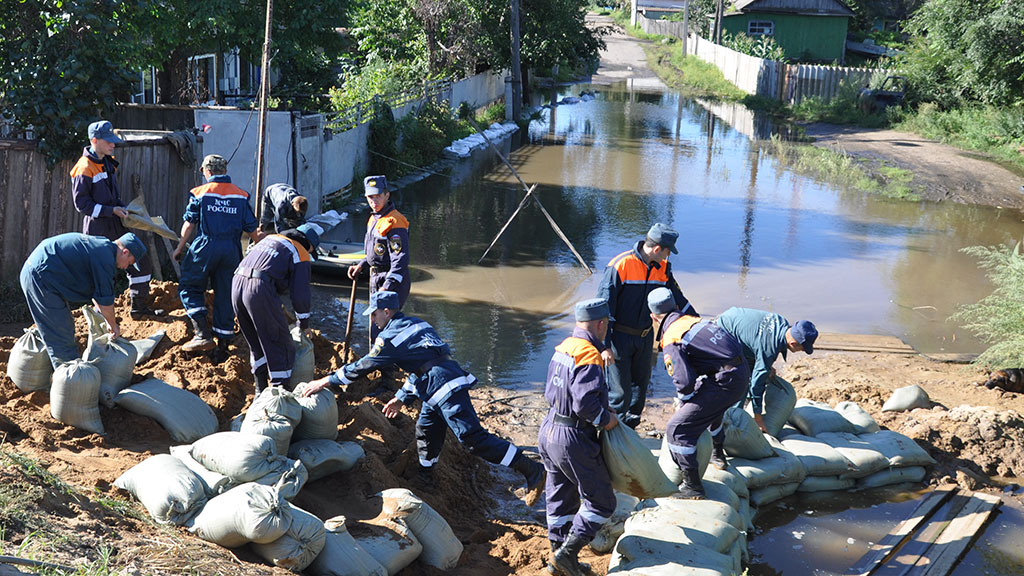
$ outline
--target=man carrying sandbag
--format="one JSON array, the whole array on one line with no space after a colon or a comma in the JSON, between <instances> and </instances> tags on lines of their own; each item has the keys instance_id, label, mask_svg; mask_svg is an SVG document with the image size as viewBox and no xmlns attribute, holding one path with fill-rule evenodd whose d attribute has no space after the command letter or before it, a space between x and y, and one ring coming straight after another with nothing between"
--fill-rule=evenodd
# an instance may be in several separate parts
<instances>
[{"instance_id":1,"label":"man carrying sandbag","mask_svg":"<svg viewBox=\"0 0 1024 576\"><path fill-rule=\"evenodd\" d=\"M266 233L277 233L297 228L305 222L305 217L308 207L308 199L304 196L300 195L295 188L285 183L276 183L267 187L264 192L260 215L260 228Z\"/></svg>"},{"instance_id":2,"label":"man carrying sandbag","mask_svg":"<svg viewBox=\"0 0 1024 576\"><path fill-rule=\"evenodd\" d=\"M296 351L279 295L288 292L301 330L311 337L309 325L311 302L310 280L311 274L311 262L319 245L319 234L316 225L307 223L295 229L269 235L251 249L234 272L231 294L231 302L242 333L250 349L251 369L254 375L256 396L267 386L285 386L290 382Z\"/></svg>"},{"instance_id":3,"label":"man carrying sandbag","mask_svg":"<svg viewBox=\"0 0 1024 576\"><path fill-rule=\"evenodd\" d=\"M135 234L129 232L114 240L77 233L66 233L43 240L30 254L20 273L20 281L31 313L55 369L61 364L77 359L79 355L69 303L94 302L106 320L114 338L121 336L113 306L115 297L114 278L117 268L124 271L146 255L146 247Z\"/></svg>"},{"instance_id":4,"label":"man carrying sandbag","mask_svg":"<svg viewBox=\"0 0 1024 576\"><path fill-rule=\"evenodd\" d=\"M302 394L309 397L330 385L341 387L374 371L396 366L409 373L406 383L382 409L387 418L395 418L403 404L416 397L422 400L422 406L416 426L417 447L420 465L419 481L426 486L433 486L433 466L439 458L448 427L470 452L490 462L513 468L526 478L527 504L532 505L543 486L545 476L544 467L530 458L520 449L483 428L472 405L468 389L478 382L474 376L466 372L451 358L449 346L443 342L432 326L418 318L404 315L400 310L399 294L391 291L377 291L371 295L369 308L363 313L381 330L369 354L325 377L311 382Z\"/></svg>"},{"instance_id":5,"label":"man carrying sandbag","mask_svg":"<svg viewBox=\"0 0 1024 576\"><path fill-rule=\"evenodd\" d=\"M548 532L553 554L550 571L567 576L587 575L590 568L578 561L578 554L585 545L590 542L615 510L617 502L602 454L598 429L610 430L619 424L616 413L610 408L601 352L605 349L604 341L608 327L609 307L605 299L592 299L577 303L575 313L576 326L571 335L556 347L549 365L545 393L550 409L540 428L538 444L547 472L547 480L545 489Z\"/></svg>"},{"instance_id":6,"label":"man carrying sandbag","mask_svg":"<svg viewBox=\"0 0 1024 576\"><path fill-rule=\"evenodd\" d=\"M750 373L743 356L742 346L721 327L710 321L678 311L671 291L666 288L658 288L649 294L648 303L652 319L659 322L659 342L667 372L675 384L677 409L667 424L668 446L672 457L683 473L683 481L679 486L681 498L702 499L705 495L698 468L697 442L705 428L711 431L714 445L711 464L720 469L727 468L724 450L724 432L722 422L725 411L743 398Z\"/></svg>"},{"instance_id":7,"label":"man carrying sandbag","mask_svg":"<svg viewBox=\"0 0 1024 576\"><path fill-rule=\"evenodd\" d=\"M762 432L768 432L763 416L765 391L769 379L775 377L775 371L772 367L780 352L786 360L787 351L813 353L813 345L818 335L816 328L810 321L804 320L799 321L791 327L788 321L780 314L745 308L732 307L721 314L715 322L741 344L744 356L751 372L747 398L750 399L754 419Z\"/></svg>"}]
</instances>

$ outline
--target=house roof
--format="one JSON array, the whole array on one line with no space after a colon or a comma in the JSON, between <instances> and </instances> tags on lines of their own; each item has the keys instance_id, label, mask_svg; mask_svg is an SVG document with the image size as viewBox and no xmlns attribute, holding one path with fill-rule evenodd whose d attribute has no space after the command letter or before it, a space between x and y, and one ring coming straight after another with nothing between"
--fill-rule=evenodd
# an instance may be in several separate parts
<instances>
[{"instance_id":1,"label":"house roof","mask_svg":"<svg viewBox=\"0 0 1024 576\"><path fill-rule=\"evenodd\" d=\"M737 0L733 3L739 13L764 12L788 13L829 16L844 16L853 17L855 13L840 0Z\"/></svg>"}]
</instances>

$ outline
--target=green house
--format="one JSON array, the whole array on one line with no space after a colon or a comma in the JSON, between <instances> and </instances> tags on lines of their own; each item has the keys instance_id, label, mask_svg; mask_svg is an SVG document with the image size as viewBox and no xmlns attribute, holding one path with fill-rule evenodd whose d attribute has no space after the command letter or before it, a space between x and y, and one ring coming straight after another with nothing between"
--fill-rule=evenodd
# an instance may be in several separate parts
<instances>
[{"instance_id":1,"label":"green house","mask_svg":"<svg viewBox=\"0 0 1024 576\"><path fill-rule=\"evenodd\" d=\"M722 30L731 34L744 33L755 38L762 35L772 36L783 49L788 59L809 62L817 61L826 62L836 61L843 62L849 20L855 15L841 0L734 0L733 9L723 15Z\"/></svg>"}]
</instances>

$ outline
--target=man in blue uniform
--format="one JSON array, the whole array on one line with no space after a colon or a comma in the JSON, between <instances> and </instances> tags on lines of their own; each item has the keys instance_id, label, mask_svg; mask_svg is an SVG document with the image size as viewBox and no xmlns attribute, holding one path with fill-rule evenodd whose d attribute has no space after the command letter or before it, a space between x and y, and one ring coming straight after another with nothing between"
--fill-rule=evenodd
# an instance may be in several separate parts
<instances>
[{"instance_id":1,"label":"man in blue uniform","mask_svg":"<svg viewBox=\"0 0 1024 576\"><path fill-rule=\"evenodd\" d=\"M606 365L610 405L623 423L633 428L639 424L651 376L654 335L650 316L647 307L647 297L652 290L661 287L670 289L678 308L688 314L697 314L681 291L674 277L668 260L670 253L678 253L675 246L679 233L662 223L656 223L649 230L645 239L637 242L633 249L618 255L608 263L596 297L608 300L611 317L606 343L609 347L602 352Z\"/></svg>"},{"instance_id":2,"label":"man in blue uniform","mask_svg":"<svg viewBox=\"0 0 1024 576\"><path fill-rule=\"evenodd\" d=\"M544 486L544 467L508 441L499 438L483 428L472 405L468 389L478 382L474 376L466 372L451 357L449 347L426 321L401 313L399 294L389 291L378 291L371 295L370 305L364 313L381 330L369 354L325 377L311 382L304 392L306 396L316 393L330 385L339 386L347 385L371 372L395 365L409 373L406 383L382 409L387 418L395 417L403 405L415 397L423 401L416 427L417 446L420 465L420 478L426 486L432 484L432 468L440 455L445 439L446 430L450 428L458 440L474 454L490 462L510 467L524 475L527 486L526 502L531 506Z\"/></svg>"},{"instance_id":3,"label":"man in blue uniform","mask_svg":"<svg viewBox=\"0 0 1024 576\"><path fill-rule=\"evenodd\" d=\"M767 432L763 418L764 406L764 396L767 384L776 376L772 366L780 353L786 358L787 351L796 352L802 351L812 355L813 345L818 335L815 325L807 320L799 321L791 327L788 321L780 314L745 308L734 307L725 311L716 319L716 323L740 343L747 363L751 370L751 374L747 396L750 400L755 421L763 432Z\"/></svg>"},{"instance_id":4,"label":"man in blue uniform","mask_svg":"<svg viewBox=\"0 0 1024 576\"><path fill-rule=\"evenodd\" d=\"M38 328L54 368L79 357L70 305L93 301L106 320L112 334L116 337L121 336L114 309L114 277L117 269L125 270L146 255L146 248L134 233L126 233L115 241L76 233L67 233L43 240L30 254L20 273L20 281L31 314Z\"/></svg>"},{"instance_id":5,"label":"man in blue uniform","mask_svg":"<svg viewBox=\"0 0 1024 576\"><path fill-rule=\"evenodd\" d=\"M207 183L193 189L184 213L180 241L172 257L182 262L179 286L179 296L195 330L194 338L181 347L187 352L207 351L214 348L213 334L217 337L216 350L212 358L215 364L227 359L230 340L234 335L235 319L231 301L231 288L233 274L242 257L240 238L244 230L255 243L263 236L257 229L257 221L249 205L249 194L231 183L226 161L221 155L208 155L203 159L202 168ZM214 292L212 333L208 323L205 290L210 283Z\"/></svg>"},{"instance_id":6,"label":"man in blue uniform","mask_svg":"<svg viewBox=\"0 0 1024 576\"><path fill-rule=\"evenodd\" d=\"M308 201L306 197L299 195L295 188L285 183L277 183L266 187L263 197L260 218L261 229L266 233L275 233L296 228L305 222L305 217L308 207Z\"/></svg>"},{"instance_id":7,"label":"man in blue uniform","mask_svg":"<svg viewBox=\"0 0 1024 576\"><path fill-rule=\"evenodd\" d=\"M88 132L90 143L70 172L74 205L83 216L83 232L88 235L103 237L113 241L128 232L121 219L128 215L117 181L118 162L112 155L116 145L124 141L114 133L110 121L98 121L89 125ZM148 305L152 264L149 256L142 256L134 266L127 269L131 302L131 315L135 320L146 316L163 315L163 310L154 311Z\"/></svg>"},{"instance_id":8,"label":"man in blue uniform","mask_svg":"<svg viewBox=\"0 0 1024 576\"><path fill-rule=\"evenodd\" d=\"M722 422L725 411L743 398L750 373L743 356L742 346L721 327L698 316L679 312L673 294L666 288L658 288L649 294L648 303L652 318L660 323L660 345L666 370L675 383L677 410L668 423L666 433L671 456L683 472L683 481L679 488L682 498L704 498L704 491L699 472L696 451L697 441L705 428L711 431L715 448L712 464L723 470L726 466L723 449L724 437Z\"/></svg>"},{"instance_id":9,"label":"man in blue uniform","mask_svg":"<svg viewBox=\"0 0 1024 576\"><path fill-rule=\"evenodd\" d=\"M232 286L232 305L243 335L250 348L251 369L254 375L256 396L267 386L285 386L289 383L295 356L295 347L283 309L280 294L289 293L299 327L310 336L309 324L311 301L310 284L311 262L319 244L319 232L314 224L306 223L295 229L267 236L250 250L235 271Z\"/></svg>"},{"instance_id":10,"label":"man in blue uniform","mask_svg":"<svg viewBox=\"0 0 1024 576\"><path fill-rule=\"evenodd\" d=\"M579 302L575 308L576 326L570 337L557 346L549 365L545 393L550 409L540 428L538 445L547 473L545 493L548 533L554 555L548 571L568 576L589 574L589 568L577 560L583 546L590 542L615 510L616 500L598 439L598 429L613 429L619 423L615 412L610 408L601 353L605 348L604 341L608 327L608 302L600 298Z\"/></svg>"}]
</instances>

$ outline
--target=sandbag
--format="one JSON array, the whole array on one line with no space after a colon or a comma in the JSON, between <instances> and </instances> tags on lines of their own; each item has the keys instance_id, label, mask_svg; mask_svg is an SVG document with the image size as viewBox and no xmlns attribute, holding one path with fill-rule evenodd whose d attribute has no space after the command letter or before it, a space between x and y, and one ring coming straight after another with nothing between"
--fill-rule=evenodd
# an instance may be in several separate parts
<instances>
[{"instance_id":1,"label":"sandbag","mask_svg":"<svg viewBox=\"0 0 1024 576\"><path fill-rule=\"evenodd\" d=\"M288 450L295 427L300 423L303 412L302 408L293 394L279 387L269 387L255 397L243 420L240 431L243 433L263 435L274 439L278 454L286 454Z\"/></svg>"},{"instance_id":2,"label":"sandbag","mask_svg":"<svg viewBox=\"0 0 1024 576\"><path fill-rule=\"evenodd\" d=\"M721 482L727 486L741 498L747 498L749 494L745 478L731 465L725 470L720 470L711 466L703 475L703 479Z\"/></svg>"},{"instance_id":3,"label":"sandbag","mask_svg":"<svg viewBox=\"0 0 1024 576\"><path fill-rule=\"evenodd\" d=\"M207 498L202 481L177 458L168 454L159 454L148 458L125 472L115 480L114 485L130 492L141 502L150 514L158 523L167 524L182 525L205 505Z\"/></svg>"},{"instance_id":4,"label":"sandbag","mask_svg":"<svg viewBox=\"0 0 1024 576\"><path fill-rule=\"evenodd\" d=\"M99 401L105 406L111 409L114 405L114 399L119 392L130 385L138 354L136 349L128 340L121 338L114 338L109 333L96 338L91 338L83 356L85 360L93 363L101 373L101 384Z\"/></svg>"},{"instance_id":5,"label":"sandbag","mask_svg":"<svg viewBox=\"0 0 1024 576\"><path fill-rule=\"evenodd\" d=\"M925 468L921 466L910 466L908 467L886 469L856 481L856 485L857 489L866 489L908 482L914 483L921 482L924 478L927 472Z\"/></svg>"},{"instance_id":6,"label":"sandbag","mask_svg":"<svg viewBox=\"0 0 1024 576\"><path fill-rule=\"evenodd\" d=\"M422 553L422 546L413 533L402 521L383 518L378 517L374 519L347 523L349 532L365 551L386 569L389 576L393 576L413 562ZM328 530L332 529L335 523L335 519L330 519L324 523Z\"/></svg>"},{"instance_id":7,"label":"sandbag","mask_svg":"<svg viewBox=\"0 0 1024 576\"><path fill-rule=\"evenodd\" d=\"M838 476L808 476L799 486L797 490L800 492L818 492L842 490L846 490L854 487L857 481L851 478L841 478Z\"/></svg>"},{"instance_id":8,"label":"sandbag","mask_svg":"<svg viewBox=\"0 0 1024 576\"><path fill-rule=\"evenodd\" d=\"M289 384L289 389L293 388L300 383L307 383L315 379L315 368L314 347L312 341L305 336L304 332L296 326L291 329L291 336L296 348L296 352Z\"/></svg>"},{"instance_id":9,"label":"sandbag","mask_svg":"<svg viewBox=\"0 0 1024 576\"><path fill-rule=\"evenodd\" d=\"M854 425L856 434L860 434L876 432L880 430L879 426L872 416L855 402L849 401L839 402L834 409Z\"/></svg>"},{"instance_id":10,"label":"sandbag","mask_svg":"<svg viewBox=\"0 0 1024 576\"><path fill-rule=\"evenodd\" d=\"M926 391L918 385L911 385L895 390L888 400L883 404L882 411L908 411L917 408L928 408L932 405L930 399Z\"/></svg>"},{"instance_id":11,"label":"sandbag","mask_svg":"<svg viewBox=\"0 0 1024 576\"><path fill-rule=\"evenodd\" d=\"M682 481L682 472L678 465L673 459L668 444L667 436L663 436L661 448L658 454L658 464L662 471L669 480L678 486ZM713 447L713 439L709 431L705 430L698 439L696 452L698 464L698 471L702 476L708 467Z\"/></svg>"},{"instance_id":12,"label":"sandbag","mask_svg":"<svg viewBox=\"0 0 1024 576\"><path fill-rule=\"evenodd\" d=\"M763 405L763 412L762 417L767 433L777 437L787 422L797 401L797 397L793 386L787 381L777 376L769 376L766 384ZM746 410L747 414L753 415L752 406L747 403Z\"/></svg>"},{"instance_id":13,"label":"sandbag","mask_svg":"<svg viewBox=\"0 0 1024 576\"><path fill-rule=\"evenodd\" d=\"M179 460L198 477L202 484L207 497L211 498L226 491L235 485L229 477L206 468L191 456L192 445L179 445L169 447L170 454Z\"/></svg>"},{"instance_id":14,"label":"sandbag","mask_svg":"<svg viewBox=\"0 0 1024 576\"><path fill-rule=\"evenodd\" d=\"M216 432L218 425L217 418L212 409L196 394L168 384L156 378L150 378L122 390L115 398L116 405L133 413L153 418L166 430L174 441L180 443L190 443Z\"/></svg>"},{"instance_id":15,"label":"sandbag","mask_svg":"<svg viewBox=\"0 0 1024 576\"><path fill-rule=\"evenodd\" d=\"M126 227L155 233L177 243L179 239L177 234L167 226L166 222L160 216L152 217L149 213L146 207L143 196L139 195L131 201L125 209L129 214L122 219L122 222Z\"/></svg>"},{"instance_id":16,"label":"sandbag","mask_svg":"<svg viewBox=\"0 0 1024 576\"><path fill-rule=\"evenodd\" d=\"M192 444L191 456L204 467L228 476L237 482L251 482L279 469L285 457L277 454L273 440L266 436L236 432L219 432L200 439Z\"/></svg>"},{"instance_id":17,"label":"sandbag","mask_svg":"<svg viewBox=\"0 0 1024 576\"><path fill-rule=\"evenodd\" d=\"M731 459L730 463L745 480L748 488L752 493L754 489L776 484L800 483L806 476L806 471L798 458L785 448L783 444L774 438L769 437L769 442L777 455L773 457L759 460Z\"/></svg>"},{"instance_id":18,"label":"sandbag","mask_svg":"<svg viewBox=\"0 0 1024 576\"><path fill-rule=\"evenodd\" d=\"M775 436L778 440L782 440L789 436L794 434L798 434L803 435L801 431L788 424Z\"/></svg>"},{"instance_id":19,"label":"sandbag","mask_svg":"<svg viewBox=\"0 0 1024 576\"><path fill-rule=\"evenodd\" d=\"M726 504L708 499L693 500L671 496L669 497L650 499L641 501L639 505L640 509L655 508L662 508L667 515L682 516L691 516L698 517L705 521L717 520L728 524L741 531L745 528L745 523L736 510Z\"/></svg>"},{"instance_id":20,"label":"sandbag","mask_svg":"<svg viewBox=\"0 0 1024 576\"><path fill-rule=\"evenodd\" d=\"M708 548L688 543L665 541L656 534L630 534L626 533L615 543L609 563L608 574L656 576L720 576L732 573L732 558Z\"/></svg>"},{"instance_id":21,"label":"sandbag","mask_svg":"<svg viewBox=\"0 0 1024 576\"><path fill-rule=\"evenodd\" d=\"M851 433L824 433L816 438L827 443L845 457L853 465L854 469L840 476L843 478L863 478L890 466L889 460L884 456L870 443Z\"/></svg>"},{"instance_id":22,"label":"sandbag","mask_svg":"<svg viewBox=\"0 0 1024 576\"><path fill-rule=\"evenodd\" d=\"M348 532L344 515L330 519L330 526L325 524L325 545L323 549L306 569L306 573L312 576L388 576L387 569L373 558Z\"/></svg>"},{"instance_id":23,"label":"sandbag","mask_svg":"<svg viewBox=\"0 0 1024 576\"><path fill-rule=\"evenodd\" d=\"M100 373L91 363L76 359L57 368L53 375L50 397L50 408L51 416L62 423L93 433L102 435L105 433L99 412L98 403L100 387Z\"/></svg>"},{"instance_id":24,"label":"sandbag","mask_svg":"<svg viewBox=\"0 0 1024 576\"><path fill-rule=\"evenodd\" d=\"M301 420L293 431L292 441L311 439L321 439L334 440L338 433L338 405L334 394L328 389L324 389L308 397L303 397L302 393L309 384L304 382L299 384L295 387L294 396L302 411Z\"/></svg>"},{"instance_id":25,"label":"sandbag","mask_svg":"<svg viewBox=\"0 0 1024 576\"><path fill-rule=\"evenodd\" d=\"M740 504L740 498L734 491L721 481L704 478L702 482L707 499L723 503L738 511Z\"/></svg>"},{"instance_id":26,"label":"sandbag","mask_svg":"<svg viewBox=\"0 0 1024 576\"><path fill-rule=\"evenodd\" d=\"M802 398L797 401L788 421L806 436L817 436L822 433L835 432L843 432L854 433L855 426L840 414L824 403Z\"/></svg>"},{"instance_id":27,"label":"sandbag","mask_svg":"<svg viewBox=\"0 0 1024 576\"><path fill-rule=\"evenodd\" d=\"M859 435L858 438L869 443L888 460L889 464L894 467L927 466L937 463L928 453L909 437L890 430L884 430L875 433Z\"/></svg>"},{"instance_id":28,"label":"sandbag","mask_svg":"<svg viewBox=\"0 0 1024 576\"><path fill-rule=\"evenodd\" d=\"M131 341L132 346L136 349L137 356L136 361L136 366L140 365L146 362L151 356L156 347L165 336L165 332L161 330L144 339L135 340Z\"/></svg>"},{"instance_id":29,"label":"sandbag","mask_svg":"<svg viewBox=\"0 0 1024 576\"><path fill-rule=\"evenodd\" d=\"M808 436L798 435L792 435L781 441L784 447L800 460L806 471L806 476L836 476L854 471L855 467L840 453L823 441Z\"/></svg>"},{"instance_id":30,"label":"sandbag","mask_svg":"<svg viewBox=\"0 0 1024 576\"><path fill-rule=\"evenodd\" d=\"M635 512L640 501L636 497L626 494L615 492L617 504L615 510L610 517L601 527L589 545L595 552L603 554L610 551L619 537L623 533L625 521Z\"/></svg>"},{"instance_id":31,"label":"sandbag","mask_svg":"<svg viewBox=\"0 0 1024 576\"><path fill-rule=\"evenodd\" d=\"M21 391L27 393L39 390L45 390L50 388L51 380L54 370L44 343L37 327L33 325L17 340L10 353L7 366L7 375Z\"/></svg>"},{"instance_id":32,"label":"sandbag","mask_svg":"<svg viewBox=\"0 0 1024 576\"><path fill-rule=\"evenodd\" d=\"M365 455L363 448L355 442L339 442L332 440L318 439L294 441L290 446L288 452L288 458L300 460L307 469L310 482L340 472L351 470Z\"/></svg>"},{"instance_id":33,"label":"sandbag","mask_svg":"<svg viewBox=\"0 0 1024 576\"><path fill-rule=\"evenodd\" d=\"M280 538L268 543L254 543L250 546L259 556L276 566L296 572L300 572L306 569L321 552L325 546L326 536L324 526L320 519L306 511L294 506L289 506L292 520L288 529Z\"/></svg>"},{"instance_id":34,"label":"sandbag","mask_svg":"<svg viewBox=\"0 0 1024 576\"><path fill-rule=\"evenodd\" d=\"M455 536L446 520L425 502L407 489L388 489L379 493L383 500L382 514L393 520L401 520L413 533L420 542L423 548L419 558L424 563L442 570L447 570L456 566L463 551L463 545Z\"/></svg>"},{"instance_id":35,"label":"sandbag","mask_svg":"<svg viewBox=\"0 0 1024 576\"><path fill-rule=\"evenodd\" d=\"M726 554L740 533L734 526L720 520L705 519L691 514L682 514L668 513L662 508L647 508L634 513L625 523L624 534L631 535L644 535L659 537L663 540L684 543L688 542Z\"/></svg>"},{"instance_id":36,"label":"sandbag","mask_svg":"<svg viewBox=\"0 0 1024 576\"><path fill-rule=\"evenodd\" d=\"M773 451L752 416L737 406L733 406L726 410L723 419L725 437L724 448L729 456L755 460L772 456Z\"/></svg>"},{"instance_id":37,"label":"sandbag","mask_svg":"<svg viewBox=\"0 0 1024 576\"><path fill-rule=\"evenodd\" d=\"M291 508L274 488L253 483L245 483L209 500L200 512L194 516L186 525L190 532L202 539L226 547L237 547L250 542L265 543L273 542L285 534L292 521Z\"/></svg>"},{"instance_id":38,"label":"sandbag","mask_svg":"<svg viewBox=\"0 0 1024 576\"><path fill-rule=\"evenodd\" d=\"M286 458L281 460L279 468L254 481L259 484L275 487L284 499L290 501L297 495L308 479L308 473L301 461Z\"/></svg>"},{"instance_id":39,"label":"sandbag","mask_svg":"<svg viewBox=\"0 0 1024 576\"><path fill-rule=\"evenodd\" d=\"M776 484L751 490L750 497L750 504L756 507L761 507L795 493L802 482L791 482L783 484Z\"/></svg>"},{"instance_id":40,"label":"sandbag","mask_svg":"<svg viewBox=\"0 0 1024 576\"><path fill-rule=\"evenodd\" d=\"M677 486L666 477L653 454L645 447L636 432L628 426L621 425L601 432L602 454L612 482L612 486L615 490L641 498L649 498L667 496L677 491Z\"/></svg>"}]
</instances>

